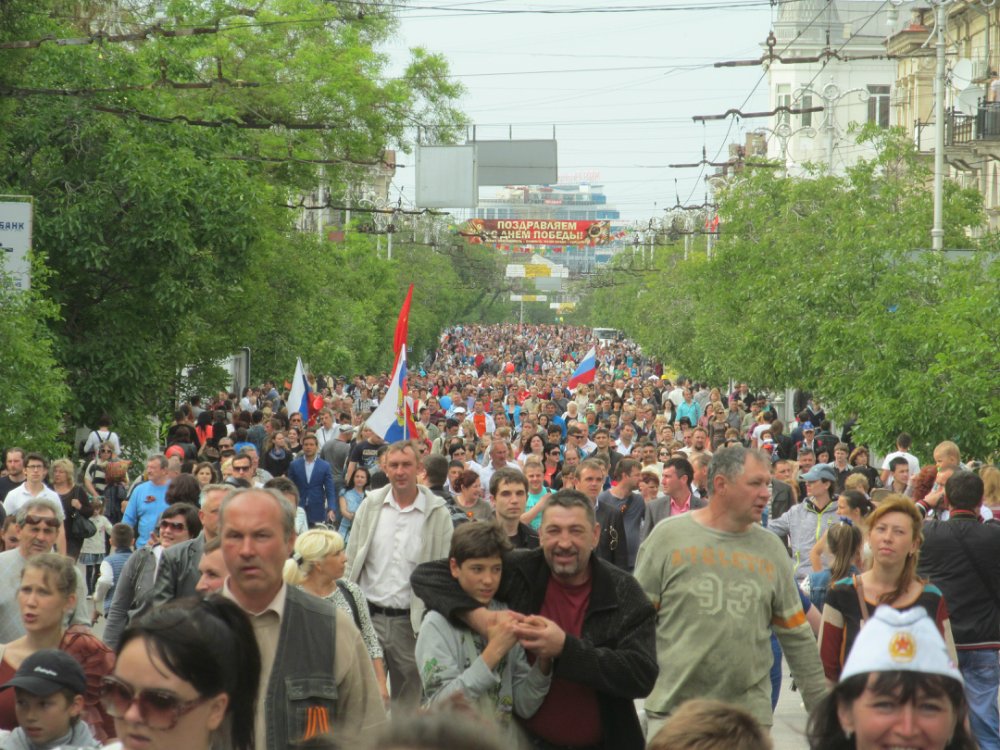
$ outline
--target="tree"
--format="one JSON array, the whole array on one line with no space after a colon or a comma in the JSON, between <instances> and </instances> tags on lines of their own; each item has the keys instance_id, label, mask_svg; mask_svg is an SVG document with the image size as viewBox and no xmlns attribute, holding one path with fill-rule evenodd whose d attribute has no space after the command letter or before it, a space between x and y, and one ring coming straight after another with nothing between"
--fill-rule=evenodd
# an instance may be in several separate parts
<instances>
[{"instance_id":1,"label":"tree","mask_svg":"<svg viewBox=\"0 0 1000 750\"><path fill-rule=\"evenodd\" d=\"M85 424L108 411L124 440L139 443L152 437L150 415L168 413L186 365L210 373L211 364L242 345L251 346L274 371L297 350L334 369L369 366L378 347L372 329L394 284L360 240L333 249L295 231L289 205L324 181L335 196L347 185L363 182L389 148L407 149L416 124L444 141L455 136L465 119L452 104L460 92L441 57L418 49L401 77L388 76L386 55L378 51L396 27L393 13L378 3L345 5L308 0L264 0L246 8L219 0L172 0L157 17L151 6L9 0L0 19L0 41L80 37L100 30L111 37L92 45L60 45L49 41L7 52L0 82L7 95L0 102L0 191L30 194L36 199L35 268L51 274L40 298L51 305L38 320L51 329L53 358L65 370L72 396L67 405L72 419Z\"/></svg>"},{"instance_id":2,"label":"tree","mask_svg":"<svg viewBox=\"0 0 1000 750\"><path fill-rule=\"evenodd\" d=\"M14 446L51 453L65 453L67 446L63 433L63 416L69 394L65 373L53 356L53 341L45 322L56 315L56 308L43 300L40 290L44 285L44 276L36 275L32 280L32 289L19 291L10 284L0 268L0 352L0 392L4 393L0 423L0 446Z\"/></svg>"},{"instance_id":3,"label":"tree","mask_svg":"<svg viewBox=\"0 0 1000 750\"><path fill-rule=\"evenodd\" d=\"M1000 448L1000 431L987 403L996 396L997 370L993 346L998 339L995 255L984 245L967 260L953 262L928 251L931 214L928 170L900 132L867 128L859 137L876 145L876 156L849 169L843 177L820 172L802 178L780 177L771 170L747 171L718 196L722 230L712 259L681 260L676 250L658 254L660 275L647 275L637 291L649 290L645 298L669 302L644 305L644 296L612 295L621 308L616 317L640 321L637 338L651 352L687 373L721 382L737 377L761 389L801 388L822 398L837 419L860 415L855 434L881 451L891 449L893 438L901 429L913 433L918 453L928 458L935 442L953 438L971 455L986 456ZM983 225L981 195L947 182L945 200L946 248L975 248L965 230Z\"/></svg>"}]
</instances>

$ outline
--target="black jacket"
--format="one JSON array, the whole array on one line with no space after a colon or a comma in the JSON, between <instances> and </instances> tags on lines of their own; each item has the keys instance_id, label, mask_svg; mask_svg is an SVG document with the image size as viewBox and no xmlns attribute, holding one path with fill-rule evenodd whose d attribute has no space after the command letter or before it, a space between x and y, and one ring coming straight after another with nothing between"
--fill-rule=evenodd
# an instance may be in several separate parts
<instances>
[{"instance_id":1,"label":"black jacket","mask_svg":"<svg viewBox=\"0 0 1000 750\"><path fill-rule=\"evenodd\" d=\"M598 545L594 552L598 557L624 570L629 570L628 542L622 513L615 507L610 506L604 503L598 503L595 513L597 521L600 525L600 537Z\"/></svg>"},{"instance_id":2,"label":"black jacket","mask_svg":"<svg viewBox=\"0 0 1000 750\"><path fill-rule=\"evenodd\" d=\"M927 578L942 591L948 608L953 636L957 647L1000 648L1000 607L997 600L1000 592L1000 523L981 523L979 517L953 516L948 521L928 520L924 526L924 541L921 547L917 574ZM963 546L962 541L974 559L970 560Z\"/></svg>"},{"instance_id":3,"label":"black jacket","mask_svg":"<svg viewBox=\"0 0 1000 750\"><path fill-rule=\"evenodd\" d=\"M791 487L787 484L779 480L772 480L772 494L771 509L769 520L777 519L790 509L795 502Z\"/></svg>"},{"instance_id":4,"label":"black jacket","mask_svg":"<svg viewBox=\"0 0 1000 750\"><path fill-rule=\"evenodd\" d=\"M614 566L591 557L592 591L580 638L567 635L563 652L555 661L553 675L590 687L596 691L601 712L602 746L608 750L643 750L645 744L633 700L646 697L651 691L658 675L655 641L655 610L634 578ZM537 614L543 606L550 574L542 549L528 551L515 551L506 557L498 597L516 612ZM411 578L413 591L427 606L450 618L461 612L479 607L479 603L464 593L452 577L446 560L419 564Z\"/></svg>"}]
</instances>

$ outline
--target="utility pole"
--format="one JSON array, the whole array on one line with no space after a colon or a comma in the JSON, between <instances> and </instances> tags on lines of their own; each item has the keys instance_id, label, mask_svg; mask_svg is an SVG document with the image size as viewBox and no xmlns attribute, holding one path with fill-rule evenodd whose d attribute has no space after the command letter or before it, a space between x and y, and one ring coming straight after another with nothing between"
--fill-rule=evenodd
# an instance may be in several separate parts
<instances>
[{"instance_id":1,"label":"utility pole","mask_svg":"<svg viewBox=\"0 0 1000 750\"><path fill-rule=\"evenodd\" d=\"M946 67L945 48L945 29L947 18L945 2L939 0L936 9L936 70L934 90L935 94L935 141L933 199L933 227L931 233L933 251L943 251L943 192L945 129L945 108L944 104Z\"/></svg>"}]
</instances>

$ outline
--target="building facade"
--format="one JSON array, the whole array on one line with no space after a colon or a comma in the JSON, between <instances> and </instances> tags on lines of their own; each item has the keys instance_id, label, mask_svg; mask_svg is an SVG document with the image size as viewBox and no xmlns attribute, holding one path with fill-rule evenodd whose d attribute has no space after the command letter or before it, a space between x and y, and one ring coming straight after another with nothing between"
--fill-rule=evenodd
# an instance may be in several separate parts
<instances>
[{"instance_id":1,"label":"building facade","mask_svg":"<svg viewBox=\"0 0 1000 750\"><path fill-rule=\"evenodd\" d=\"M807 164L820 164L837 173L871 153L868 147L859 145L849 131L852 125L874 122L882 126L893 125L891 98L897 72L896 61L886 59L887 3L864 0L805 0L780 4L773 35L763 47L772 109L782 106L798 109L823 107L824 111L798 114L778 113L770 119L768 137L768 158L784 162L789 174L801 174ZM800 60L793 63L783 63L776 58Z\"/></svg>"}]
</instances>

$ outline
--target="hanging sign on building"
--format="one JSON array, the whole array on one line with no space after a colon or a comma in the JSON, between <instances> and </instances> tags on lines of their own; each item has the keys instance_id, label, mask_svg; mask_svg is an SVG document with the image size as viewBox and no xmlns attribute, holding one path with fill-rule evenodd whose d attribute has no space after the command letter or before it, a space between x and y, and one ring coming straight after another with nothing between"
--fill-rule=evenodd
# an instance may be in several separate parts
<instances>
[{"instance_id":1,"label":"hanging sign on building","mask_svg":"<svg viewBox=\"0 0 1000 750\"><path fill-rule=\"evenodd\" d=\"M473 244L492 244L496 243L530 245L563 245L590 246L608 244L611 240L610 221L586 221L543 219L480 219L476 218L466 222L458 227L458 234Z\"/></svg>"}]
</instances>

